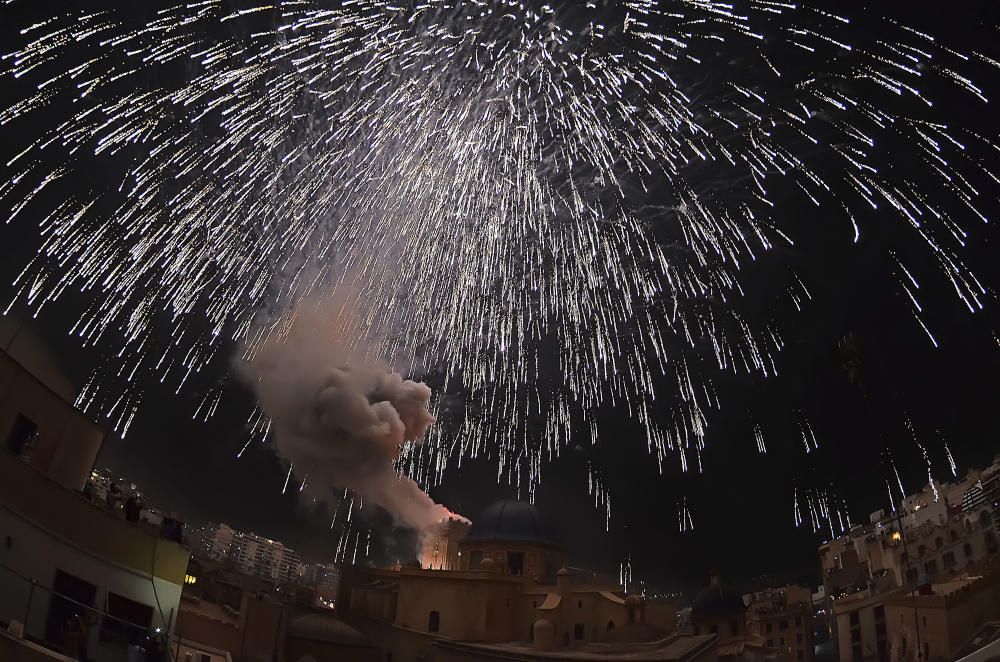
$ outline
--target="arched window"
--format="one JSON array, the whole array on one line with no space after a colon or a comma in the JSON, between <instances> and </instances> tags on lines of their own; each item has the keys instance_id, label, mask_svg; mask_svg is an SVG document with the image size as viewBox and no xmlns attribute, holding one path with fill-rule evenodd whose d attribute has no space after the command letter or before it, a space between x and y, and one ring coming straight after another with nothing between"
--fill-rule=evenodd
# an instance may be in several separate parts
<instances>
[{"instance_id":1,"label":"arched window","mask_svg":"<svg viewBox=\"0 0 1000 662\"><path fill-rule=\"evenodd\" d=\"M935 541L935 545L937 549L941 549L944 545L944 541L943 537L938 536Z\"/></svg>"},{"instance_id":2,"label":"arched window","mask_svg":"<svg viewBox=\"0 0 1000 662\"><path fill-rule=\"evenodd\" d=\"M960 538L958 532L953 529L951 530L950 531L950 538L952 542L956 541Z\"/></svg>"},{"instance_id":3,"label":"arched window","mask_svg":"<svg viewBox=\"0 0 1000 662\"><path fill-rule=\"evenodd\" d=\"M606 631L610 632L614 630L615 628L615 624L613 620L609 620L606 626Z\"/></svg>"},{"instance_id":4,"label":"arched window","mask_svg":"<svg viewBox=\"0 0 1000 662\"><path fill-rule=\"evenodd\" d=\"M967 560L973 556L973 551L972 547L970 543L965 543L963 547L963 552Z\"/></svg>"},{"instance_id":5,"label":"arched window","mask_svg":"<svg viewBox=\"0 0 1000 662\"><path fill-rule=\"evenodd\" d=\"M926 547L923 545L919 545L918 548L918 557L922 557L924 555L926 551Z\"/></svg>"},{"instance_id":6,"label":"arched window","mask_svg":"<svg viewBox=\"0 0 1000 662\"><path fill-rule=\"evenodd\" d=\"M439 632L440 624L440 613L435 610L430 611L428 621L428 632L435 633Z\"/></svg>"}]
</instances>

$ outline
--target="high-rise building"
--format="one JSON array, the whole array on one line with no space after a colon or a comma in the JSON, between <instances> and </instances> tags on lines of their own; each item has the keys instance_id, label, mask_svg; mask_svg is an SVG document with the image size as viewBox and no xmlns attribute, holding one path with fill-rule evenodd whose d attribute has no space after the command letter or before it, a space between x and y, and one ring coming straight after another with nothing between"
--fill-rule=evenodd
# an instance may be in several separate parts
<instances>
[{"instance_id":1,"label":"high-rise building","mask_svg":"<svg viewBox=\"0 0 1000 662\"><path fill-rule=\"evenodd\" d=\"M985 503L992 508L993 517L995 521L1000 521L1000 455L994 459L993 464L982 472L981 481L981 485L985 498Z\"/></svg>"},{"instance_id":2,"label":"high-rise building","mask_svg":"<svg viewBox=\"0 0 1000 662\"><path fill-rule=\"evenodd\" d=\"M305 567L296 552L279 541L269 539L253 533L246 533L236 530L224 523L210 523L200 530L195 550L198 555L226 563L243 574L268 579L278 583L294 583L300 580Z\"/></svg>"},{"instance_id":3,"label":"high-rise building","mask_svg":"<svg viewBox=\"0 0 1000 662\"><path fill-rule=\"evenodd\" d=\"M299 558L296 552L280 542L262 537L254 533L242 533L236 532L231 548L230 557L237 569L246 574L268 578L280 583L290 583L296 581L298 577Z\"/></svg>"},{"instance_id":4,"label":"high-rise building","mask_svg":"<svg viewBox=\"0 0 1000 662\"><path fill-rule=\"evenodd\" d=\"M199 530L194 550L196 554L220 561L226 561L232 552L233 544L238 532L225 523L211 523Z\"/></svg>"}]
</instances>

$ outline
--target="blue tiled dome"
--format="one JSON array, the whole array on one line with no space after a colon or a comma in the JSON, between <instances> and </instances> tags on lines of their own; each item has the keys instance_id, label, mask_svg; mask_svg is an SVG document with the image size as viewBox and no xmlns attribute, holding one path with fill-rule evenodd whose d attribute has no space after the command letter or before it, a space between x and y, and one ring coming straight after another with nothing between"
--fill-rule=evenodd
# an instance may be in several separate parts
<instances>
[{"instance_id":1,"label":"blue tiled dome","mask_svg":"<svg viewBox=\"0 0 1000 662\"><path fill-rule=\"evenodd\" d=\"M542 518L536 509L528 503L514 500L503 500L490 504L473 522L468 535L465 540L469 542L531 542L552 545L553 543L547 536Z\"/></svg>"}]
</instances>

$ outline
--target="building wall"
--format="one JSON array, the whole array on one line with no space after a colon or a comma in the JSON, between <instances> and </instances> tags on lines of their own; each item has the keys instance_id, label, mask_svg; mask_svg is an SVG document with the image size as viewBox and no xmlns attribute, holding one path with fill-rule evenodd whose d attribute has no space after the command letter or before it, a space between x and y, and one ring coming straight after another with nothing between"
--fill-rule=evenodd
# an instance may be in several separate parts
<instances>
[{"instance_id":1,"label":"building wall","mask_svg":"<svg viewBox=\"0 0 1000 662\"><path fill-rule=\"evenodd\" d=\"M378 643L379 647L384 654L383 659L395 662L428 662L436 659L433 647L437 637L421 632L405 628L383 621L361 617L353 617L344 620L359 631L370 641ZM299 662L290 659L289 662Z\"/></svg>"},{"instance_id":2,"label":"building wall","mask_svg":"<svg viewBox=\"0 0 1000 662\"><path fill-rule=\"evenodd\" d=\"M70 489L82 491L103 441L103 432L71 404L38 380L7 354L0 350L0 441L6 443L20 413L37 426L38 432L29 456L31 466L44 473L60 484Z\"/></svg>"},{"instance_id":3,"label":"building wall","mask_svg":"<svg viewBox=\"0 0 1000 662\"><path fill-rule=\"evenodd\" d=\"M400 581L396 611L395 624L408 629L427 632L432 611L438 612L439 636L455 639L475 641L508 641L515 636L513 629L514 622L512 605L516 599L516 585L510 581L495 581L485 578L451 580L437 573L432 576L407 575Z\"/></svg>"},{"instance_id":4,"label":"building wall","mask_svg":"<svg viewBox=\"0 0 1000 662\"><path fill-rule=\"evenodd\" d=\"M62 540L92 555L144 574L153 574L169 583L182 585L190 554L181 545L159 538L151 532L126 522L30 468L9 453L0 453L0 504L23 519L34 523L53 537Z\"/></svg>"},{"instance_id":5,"label":"building wall","mask_svg":"<svg viewBox=\"0 0 1000 662\"><path fill-rule=\"evenodd\" d=\"M182 602L180 609L176 631L183 639L211 646L215 648L232 652L235 658L239 653L242 633L237 622L224 622L185 608Z\"/></svg>"},{"instance_id":6,"label":"building wall","mask_svg":"<svg viewBox=\"0 0 1000 662\"><path fill-rule=\"evenodd\" d=\"M27 625L28 634L44 638L51 599L48 589L53 587L58 569L95 587L94 608L106 611L109 592L152 608L152 626L171 627L175 618L189 554L184 548L114 516L31 468L12 454L0 452L0 539L6 540L0 552L0 618L22 620L31 594ZM96 648L99 628L91 628L91 644ZM29 582L33 578L39 585L32 592Z\"/></svg>"},{"instance_id":7,"label":"building wall","mask_svg":"<svg viewBox=\"0 0 1000 662\"><path fill-rule=\"evenodd\" d=\"M25 639L16 637L0 629L0 660L7 662L73 662L71 659L42 646Z\"/></svg>"},{"instance_id":8,"label":"building wall","mask_svg":"<svg viewBox=\"0 0 1000 662\"><path fill-rule=\"evenodd\" d=\"M612 622L617 633L629 624L629 607L622 598L610 592L614 589L586 582L575 584L569 576L560 575L558 585L543 586L518 578L481 571L369 570L354 568L344 570L337 602L338 617L355 627L390 653L394 662L429 654L429 643L438 638L460 641L503 643L532 641L535 622L542 618L553 625L556 650L608 641L607 623ZM676 606L668 601L642 603L637 600L631 607L644 622L669 634L676 625ZM438 632L429 632L431 611L438 612ZM577 638L577 625L582 626L582 637Z\"/></svg>"},{"instance_id":9,"label":"building wall","mask_svg":"<svg viewBox=\"0 0 1000 662\"><path fill-rule=\"evenodd\" d=\"M885 601L891 596L897 594L899 590L895 590L868 597L867 593L833 602L838 642L839 658L842 662L850 662L854 660L888 660L889 641L888 628L888 617L885 607Z\"/></svg>"},{"instance_id":10,"label":"building wall","mask_svg":"<svg viewBox=\"0 0 1000 662\"><path fill-rule=\"evenodd\" d=\"M33 578L43 587L52 588L57 569L97 587L93 607L105 612L109 592L150 607L153 615L150 627L172 628L181 594L181 585L145 573L138 569L127 567L101 556L87 552L71 542L54 536L43 528L4 507L0 509L0 535L11 538L11 545L0 550L0 563L13 570L0 569L0 620L23 619L31 595L26 631L33 636L44 639L52 595L40 587L32 591L26 578ZM99 651L98 637L99 626L90 629L90 646L92 651ZM163 546L176 544L159 541Z\"/></svg>"},{"instance_id":11,"label":"building wall","mask_svg":"<svg viewBox=\"0 0 1000 662\"><path fill-rule=\"evenodd\" d=\"M813 622L811 608L808 604L791 606L786 609L764 613L759 612L751 605L748 623L750 632L764 637L768 647L779 647L787 650L792 660L810 662L813 657Z\"/></svg>"},{"instance_id":12,"label":"building wall","mask_svg":"<svg viewBox=\"0 0 1000 662\"><path fill-rule=\"evenodd\" d=\"M215 618L204 610L182 602L178 626L178 632L182 638L218 649L229 651L235 659L269 659L280 654L286 640L287 622L287 610L285 605L271 600L255 598L244 593L241 599L238 615L230 619Z\"/></svg>"},{"instance_id":13,"label":"building wall","mask_svg":"<svg viewBox=\"0 0 1000 662\"><path fill-rule=\"evenodd\" d=\"M458 559L459 570L479 570L479 561L489 558L495 562L501 574L507 574L509 555L514 552L524 554L522 576L529 579L542 580L551 583L555 577L555 573L563 564L563 554L556 549L536 544L505 542L475 542L461 541L460 546L460 555Z\"/></svg>"},{"instance_id":14,"label":"building wall","mask_svg":"<svg viewBox=\"0 0 1000 662\"><path fill-rule=\"evenodd\" d=\"M194 642L183 639L179 642L175 641L172 647L174 662L232 662L232 658L228 651L216 649L212 647L204 645L198 642Z\"/></svg>"},{"instance_id":15,"label":"building wall","mask_svg":"<svg viewBox=\"0 0 1000 662\"><path fill-rule=\"evenodd\" d=\"M995 561L986 567L982 576L969 585L947 595L917 595L901 594L887 602L886 609L890 640L894 646L893 659L912 659L916 649L916 628L920 628L920 642L927 654L922 662L953 659L953 654L969 641L970 637L986 622L1000 619L1000 561Z\"/></svg>"}]
</instances>

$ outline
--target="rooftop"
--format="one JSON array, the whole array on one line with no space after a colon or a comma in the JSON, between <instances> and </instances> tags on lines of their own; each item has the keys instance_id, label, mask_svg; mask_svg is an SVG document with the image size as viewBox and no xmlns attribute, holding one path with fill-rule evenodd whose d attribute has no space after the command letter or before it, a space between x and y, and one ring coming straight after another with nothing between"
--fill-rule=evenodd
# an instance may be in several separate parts
<instances>
[{"instance_id":1,"label":"rooftop","mask_svg":"<svg viewBox=\"0 0 1000 662\"><path fill-rule=\"evenodd\" d=\"M481 655L485 652L495 652L498 659L513 660L606 660L683 661L696 659L705 653L717 640L716 635L678 635L674 634L658 641L641 644L589 644L571 650L553 651L538 651L529 644L485 644L463 643L439 639L434 645L453 650L474 652Z\"/></svg>"}]
</instances>

